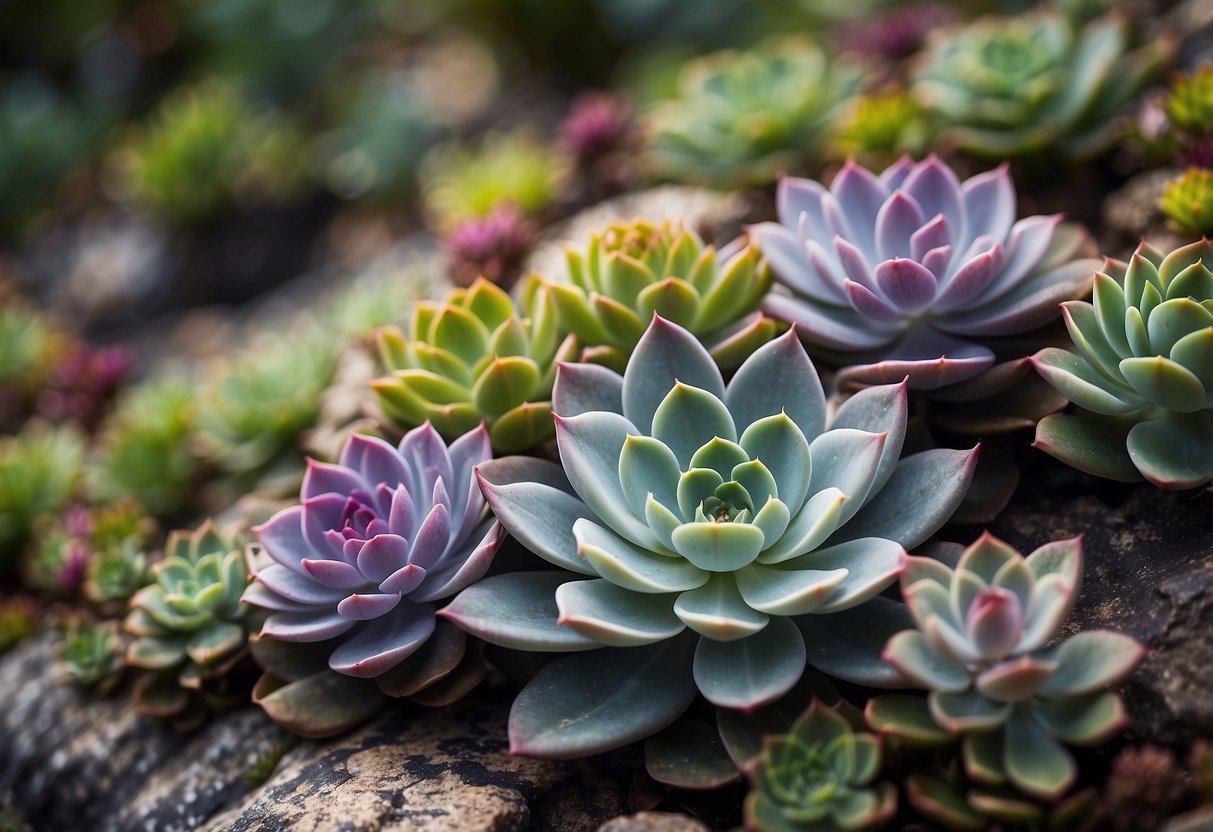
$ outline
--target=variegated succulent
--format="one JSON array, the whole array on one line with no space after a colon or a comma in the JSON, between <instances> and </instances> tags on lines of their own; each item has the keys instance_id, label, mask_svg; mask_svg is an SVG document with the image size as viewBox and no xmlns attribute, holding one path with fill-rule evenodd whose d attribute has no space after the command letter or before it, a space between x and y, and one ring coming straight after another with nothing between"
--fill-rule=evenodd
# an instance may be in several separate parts
<instances>
[{"instance_id":1,"label":"variegated succulent","mask_svg":"<svg viewBox=\"0 0 1213 832\"><path fill-rule=\"evenodd\" d=\"M935 723L951 735L962 735L966 774L978 784L997 786L1008 784L1035 798L1056 799L1069 789L1076 777L1076 763L1062 744L1091 745L1104 741L1126 724L1121 698L1106 689L1126 677L1143 657L1145 648L1128 636L1110 631L1086 631L1053 644L1077 597L1083 570L1081 539L1048 543L1026 557L987 533L961 553L955 570L930 557L906 557L901 579L902 592L917 628L896 634L889 642L883 656L911 682L929 690L929 712ZM917 728L904 712L877 698L869 703L869 720L884 732L914 734Z\"/></svg>"},{"instance_id":2,"label":"variegated succulent","mask_svg":"<svg viewBox=\"0 0 1213 832\"><path fill-rule=\"evenodd\" d=\"M256 580L244 594L244 602L271 611L262 627L256 657L268 656L268 673L258 685L255 697L272 717L304 735L319 736L348 725L350 709L361 715L366 701L375 704L384 695L406 696L431 704L454 701L476 685L485 674L480 655L454 626L434 618L437 604L483 576L504 534L489 514L472 469L491 458L488 431L482 424L448 446L429 423L410 431L397 448L378 438L353 433L336 465L310 461L301 492L302 505L286 508L256 530L263 551L252 561ZM280 647L264 649L270 640L298 644L297 661ZM323 655L326 663L316 669L312 656Z\"/></svg>"},{"instance_id":3,"label":"variegated succulent","mask_svg":"<svg viewBox=\"0 0 1213 832\"><path fill-rule=\"evenodd\" d=\"M905 385L873 387L847 400L829 420L818 375L792 331L763 346L741 365L727 386L707 350L688 331L655 316L622 375L592 364L563 364L553 393L561 464L513 456L479 466L485 497L511 536L562 571L516 572L488 578L465 590L439 614L493 644L531 651L596 651L558 659L545 667L515 701L510 722L511 746L518 752L547 758L595 753L652 734L673 722L700 691L717 706L748 709L780 697L802 677L810 643L815 665L845 678L877 684L891 680L863 649L850 650L822 632L847 629L850 645L902 626L889 611L901 605L873 597L895 579L904 547L917 545L948 520L967 488L977 451L928 451L899 461L907 418Z\"/></svg>"},{"instance_id":4,"label":"variegated succulent","mask_svg":"<svg viewBox=\"0 0 1213 832\"><path fill-rule=\"evenodd\" d=\"M829 832L833 830L875 829L887 823L896 812L897 792L892 784L872 785L881 767L881 745L879 739L867 733L855 732L846 718L818 701L814 703L792 726L788 734L766 737L762 755L752 774L754 787L747 797L744 806L747 829L763 832Z\"/></svg>"},{"instance_id":5,"label":"variegated succulent","mask_svg":"<svg viewBox=\"0 0 1213 832\"><path fill-rule=\"evenodd\" d=\"M808 37L788 36L771 39L749 51L724 50L687 63L680 74L678 96L658 104L644 120L650 136L650 164L659 177L696 184L729 187L768 184L782 171L817 167L824 157L833 122L861 85L861 71L845 60L834 60Z\"/></svg>"},{"instance_id":6,"label":"variegated succulent","mask_svg":"<svg viewBox=\"0 0 1213 832\"><path fill-rule=\"evenodd\" d=\"M1110 13L1079 26L1057 11L1040 11L1015 17L992 17L934 32L910 90L942 128L938 138L971 154L994 159L1051 153L1074 159L1090 158L1110 148L1124 128L1120 116L1136 95L1169 58L1175 44L1160 36L1137 50L1131 47L1131 25L1126 17Z\"/></svg>"},{"instance_id":7,"label":"variegated succulent","mask_svg":"<svg viewBox=\"0 0 1213 832\"><path fill-rule=\"evenodd\" d=\"M776 334L776 322L754 314L772 282L771 270L756 248L742 238L718 252L691 229L670 220L658 224L640 220L612 224L592 235L585 251L566 249L568 282L535 278L526 287L531 294L545 286L554 298L562 327L576 335L583 349L582 358L621 371L655 313L683 327L705 342L718 362L733 367Z\"/></svg>"},{"instance_id":8,"label":"variegated succulent","mask_svg":"<svg viewBox=\"0 0 1213 832\"><path fill-rule=\"evenodd\" d=\"M1084 410L1046 417L1037 427L1036 446L1080 470L1117 480L1134 481L1143 477L1163 489L1186 489L1213 481L1213 272L1213 242L1202 240L1164 255L1143 242L1127 264L1109 259L1096 279L1093 303L1073 302L1062 304L1075 351L1052 348L1039 351L1032 362L1045 379Z\"/></svg>"},{"instance_id":9,"label":"variegated succulent","mask_svg":"<svg viewBox=\"0 0 1213 832\"><path fill-rule=\"evenodd\" d=\"M574 338L561 340L556 305L549 291L542 288L532 294L527 318L518 311L507 292L480 278L468 289L455 289L443 303L415 302L409 336L396 327L386 327L379 332L380 354L390 374L371 383L383 411L391 421L406 429L428 422L450 441L486 422L494 450L501 452L524 451L552 436L550 397L558 361L575 358Z\"/></svg>"},{"instance_id":10,"label":"variegated succulent","mask_svg":"<svg viewBox=\"0 0 1213 832\"><path fill-rule=\"evenodd\" d=\"M223 537L209 520L193 532L171 532L165 546L165 557L153 567L155 582L134 595L124 627L133 638L126 652L127 665L151 672L137 682L137 704L145 713L174 719L180 726L192 726L205 717L207 712L234 704L243 697L230 689L228 674L247 653L248 628L246 608L239 603L249 580L241 544Z\"/></svg>"},{"instance_id":11,"label":"variegated succulent","mask_svg":"<svg viewBox=\"0 0 1213 832\"><path fill-rule=\"evenodd\" d=\"M801 337L840 368L835 384L844 391L871 384L894 383L909 375L910 388L963 399L962 382L983 393L998 376L1012 377L1016 368L1008 365L989 375L998 358L989 341L1030 332L1058 318L1057 303L1086 293L1097 261L1076 259L1087 240L1084 231L1061 224L1061 216L1032 216L1016 221L1016 193L1006 165L961 182L947 165L934 156L915 164L906 157L877 175L852 162L844 166L827 189L817 181L787 178L780 183L777 200L779 222L762 223L749 229L788 293L770 295L763 306L770 315L799 324Z\"/></svg>"}]
</instances>

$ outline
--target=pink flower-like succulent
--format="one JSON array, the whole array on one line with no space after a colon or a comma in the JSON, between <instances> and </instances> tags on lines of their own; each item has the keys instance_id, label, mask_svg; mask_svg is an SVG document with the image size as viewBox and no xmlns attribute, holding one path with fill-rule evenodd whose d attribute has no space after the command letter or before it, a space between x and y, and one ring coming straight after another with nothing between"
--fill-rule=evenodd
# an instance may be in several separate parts
<instances>
[{"instance_id":1,"label":"pink flower-like succulent","mask_svg":"<svg viewBox=\"0 0 1213 832\"><path fill-rule=\"evenodd\" d=\"M261 637L298 642L333 642L328 667L347 676L374 678L386 673L423 646L435 631L437 604L484 575L504 535L501 526L490 516L472 471L492 456L488 434L483 424L448 446L428 422L408 433L397 448L378 438L353 434L336 465L309 461L301 492L302 504L281 511L256 530L263 551L253 559L254 582L244 594L243 601L272 611L261 630Z\"/></svg>"},{"instance_id":2,"label":"pink flower-like succulent","mask_svg":"<svg viewBox=\"0 0 1213 832\"><path fill-rule=\"evenodd\" d=\"M1089 292L1096 260L1075 259L1088 239L1082 230L1062 224L1060 215L1028 217L1017 221L1015 188L1005 165L961 182L947 165L934 156L916 164L904 157L879 175L848 161L828 188L813 180L784 178L779 185L777 203L779 222L760 223L749 230L788 293L769 295L763 309L772 316L797 323L802 337L842 368L836 381L841 390L894 382L909 376L912 389L931 390L971 379L995 364L995 352L984 341L1028 332L1059 318L1058 303Z\"/></svg>"}]
</instances>

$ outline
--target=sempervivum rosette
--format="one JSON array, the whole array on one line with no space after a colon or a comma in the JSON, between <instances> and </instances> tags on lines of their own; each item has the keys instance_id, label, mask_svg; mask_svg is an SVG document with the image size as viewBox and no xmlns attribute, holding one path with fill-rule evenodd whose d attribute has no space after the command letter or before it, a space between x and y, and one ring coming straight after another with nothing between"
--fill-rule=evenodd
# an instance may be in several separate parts
<instances>
[{"instance_id":1,"label":"sempervivum rosette","mask_svg":"<svg viewBox=\"0 0 1213 832\"><path fill-rule=\"evenodd\" d=\"M813 180L786 178L779 184L778 221L759 224L750 230L788 294L770 294L763 308L771 315L800 324L800 335L822 355L842 368L836 381L841 390L899 381L908 375L912 390L941 390L974 379L994 366L998 357L987 341L1028 332L1058 319L1057 303L1088 292L1096 260L1075 259L1085 244L1086 234L1062 223L1060 216L1032 216L1016 221L1016 194L1005 165L961 182L949 167L934 156L916 164L905 157L878 175L852 162L844 166L828 188Z\"/></svg>"},{"instance_id":2,"label":"sempervivum rosette","mask_svg":"<svg viewBox=\"0 0 1213 832\"><path fill-rule=\"evenodd\" d=\"M535 756L564 757L592 753L650 735L675 721L699 691L719 707L752 708L780 697L801 679L811 647L813 664L845 678L876 684L894 681L870 651L886 628L897 628L899 604L874 597L895 579L904 547L917 545L951 516L969 483L976 452L933 450L899 460L908 416L904 384L869 388L846 401L829 422L819 378L794 332L770 341L743 363L727 386L708 352L688 331L655 316L621 376L599 365L562 364L553 397L561 464L519 456L495 460L479 467L484 495L511 536L562 571L520 572L491 577L464 591L440 614L501 647L535 651L597 651L559 659L545 667L516 700L509 723L512 748Z\"/></svg>"},{"instance_id":3,"label":"sempervivum rosette","mask_svg":"<svg viewBox=\"0 0 1213 832\"><path fill-rule=\"evenodd\" d=\"M437 604L484 575L502 538L501 526L490 517L472 470L492 456L487 430L482 426L457 439L449 448L429 423L408 432L396 449L379 438L353 434L336 465L310 461L301 492L302 504L282 511L256 530L263 552L254 559L255 580L242 600L269 611L255 654L274 678L259 685L258 698L271 716L301 733L320 734L347 723L339 696L350 688L302 657L324 656L328 670L356 679L373 679L383 693L431 702L456 699L480 680L484 667L461 633L435 618ZM304 652L284 650L270 640L308 645ZM301 700L309 696L329 699L311 704Z\"/></svg>"}]
</instances>

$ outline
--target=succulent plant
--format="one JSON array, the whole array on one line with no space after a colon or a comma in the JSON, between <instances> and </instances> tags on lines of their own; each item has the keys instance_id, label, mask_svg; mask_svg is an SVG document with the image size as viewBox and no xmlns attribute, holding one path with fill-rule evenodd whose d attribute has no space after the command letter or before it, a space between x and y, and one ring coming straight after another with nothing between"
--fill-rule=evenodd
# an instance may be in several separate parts
<instances>
[{"instance_id":1,"label":"succulent plant","mask_svg":"<svg viewBox=\"0 0 1213 832\"><path fill-rule=\"evenodd\" d=\"M787 735L767 737L759 763L752 773L754 787L745 800L746 828L763 832L827 832L831 830L873 829L888 822L896 812L897 792L892 784L872 785L882 766L880 740L870 734L854 732L847 719L815 700L813 705L792 727Z\"/></svg>"},{"instance_id":2,"label":"succulent plant","mask_svg":"<svg viewBox=\"0 0 1213 832\"><path fill-rule=\"evenodd\" d=\"M568 282L540 279L525 286L527 293L542 285L552 294L563 327L575 334L584 350L581 358L621 371L655 313L683 327L709 344L712 354L721 364L734 366L776 334L776 323L753 314L772 283L771 270L756 248L742 238L718 252L691 229L670 220L658 224L637 220L612 224L592 235L585 251L566 250Z\"/></svg>"},{"instance_id":3,"label":"succulent plant","mask_svg":"<svg viewBox=\"0 0 1213 832\"><path fill-rule=\"evenodd\" d=\"M277 202L288 196L302 177L307 158L296 129L279 114L259 111L245 101L241 92L230 83L211 79L168 95L146 124L132 130L118 150L114 165L127 196L138 206L183 227L211 220L220 208L242 197L255 202Z\"/></svg>"},{"instance_id":4,"label":"succulent plant","mask_svg":"<svg viewBox=\"0 0 1213 832\"><path fill-rule=\"evenodd\" d=\"M905 781L907 801L919 815L942 828L959 832L979 832L990 829L1002 829L1006 825L1012 828L1059 830L1089 830L1093 827L1098 807L1096 789L1084 789L1057 801L1034 800L1007 786L974 785L966 782L958 768L947 777L918 773L910 774Z\"/></svg>"},{"instance_id":5,"label":"succulent plant","mask_svg":"<svg viewBox=\"0 0 1213 832\"><path fill-rule=\"evenodd\" d=\"M800 336L841 368L834 383L842 391L909 378L911 389L936 390L976 379L996 363L996 353L984 341L1031 331L1057 318L1057 302L1085 294L1097 261L1074 259L1087 239L1081 230L1060 224L1060 216L1033 216L1016 221L1016 190L1005 165L961 182L943 162L933 156L916 164L905 157L878 176L851 161L842 168L828 190L815 181L787 178L780 183L777 199L779 222L760 223L749 230L789 294L771 294L764 303L765 312L800 325Z\"/></svg>"},{"instance_id":6,"label":"succulent plant","mask_svg":"<svg viewBox=\"0 0 1213 832\"><path fill-rule=\"evenodd\" d=\"M1179 75L1174 79L1168 95L1163 104L1165 114L1174 128L1192 139L1204 139L1213 138L1213 63L1205 63L1189 73Z\"/></svg>"},{"instance_id":7,"label":"succulent plant","mask_svg":"<svg viewBox=\"0 0 1213 832\"><path fill-rule=\"evenodd\" d=\"M1081 538L1044 544L1026 558L1005 543L986 533L960 555L955 569L928 557L906 557L901 575L902 593L917 628L895 634L882 654L909 682L927 689L930 717L949 734L962 736L966 775L983 786L1007 785L1045 801L1058 798L1075 782L1076 764L1062 743L1093 746L1122 729L1126 719L1121 698L1105 689L1128 676L1144 655L1144 648L1128 636L1110 631L1084 631L1050 647L1076 599L1083 571ZM868 703L869 722L894 736L913 723L878 698Z\"/></svg>"},{"instance_id":8,"label":"succulent plant","mask_svg":"<svg viewBox=\"0 0 1213 832\"><path fill-rule=\"evenodd\" d=\"M1146 479L1163 489L1182 489L1200 486L1213 478L1213 276L1213 245L1206 239L1164 255L1143 242L1127 264L1109 259L1096 279L1093 301L1063 303L1064 316L1077 352L1050 347L1034 355L1033 364L1045 379L1085 411L1049 416L1038 424L1035 445L1079 470L1122 481Z\"/></svg>"},{"instance_id":9,"label":"succulent plant","mask_svg":"<svg viewBox=\"0 0 1213 832\"><path fill-rule=\"evenodd\" d=\"M316 648L328 657L322 677L340 674L356 682L372 680L384 694L410 697L433 704L457 700L483 678L484 666L477 651L454 627L435 618L436 605L486 573L504 533L489 513L471 472L491 455L488 431L482 424L447 446L429 423L408 432L397 448L376 437L352 434L337 465L310 461L301 492L302 505L285 509L256 529L263 551L252 563L256 580L245 593L244 602L271 611L260 632L261 641L278 640ZM260 701L270 715L305 735L324 734L322 726L346 706L337 693L312 707L316 677L307 676L272 691L259 684Z\"/></svg>"},{"instance_id":10,"label":"succulent plant","mask_svg":"<svg viewBox=\"0 0 1213 832\"><path fill-rule=\"evenodd\" d=\"M379 331L380 355L390 375L371 382L386 417L406 429L428 422L450 441L486 421L493 447L500 452L516 452L532 447L552 435L550 395L558 361L575 358L575 343L571 337L560 340L557 309L549 291L542 289L532 294L528 317L522 317L507 292L480 278L467 289L455 289L442 304L422 301L415 302L409 336L394 326Z\"/></svg>"},{"instance_id":11,"label":"succulent plant","mask_svg":"<svg viewBox=\"0 0 1213 832\"><path fill-rule=\"evenodd\" d=\"M1101 798L1101 818L1106 827L1114 832L1164 828L1167 820L1179 810L1187 796L1188 784L1174 752L1162 747L1148 745L1139 747L1127 747L1116 756L1103 788Z\"/></svg>"},{"instance_id":12,"label":"succulent plant","mask_svg":"<svg viewBox=\"0 0 1213 832\"><path fill-rule=\"evenodd\" d=\"M88 560L82 587L84 598L103 615L117 615L126 609L132 597L149 583L151 576L149 558L144 546L137 539L129 538L118 543L94 552Z\"/></svg>"},{"instance_id":13,"label":"succulent plant","mask_svg":"<svg viewBox=\"0 0 1213 832\"><path fill-rule=\"evenodd\" d=\"M39 393L35 405L38 414L52 421L71 420L89 432L94 429L121 386L133 363L133 357L129 350L121 346L100 347L79 343L50 368L45 388Z\"/></svg>"},{"instance_id":14,"label":"succulent plant","mask_svg":"<svg viewBox=\"0 0 1213 832\"><path fill-rule=\"evenodd\" d=\"M136 503L125 502L95 509L79 505L72 506L58 516L41 518L35 525L33 541L23 564L23 580L28 588L60 597L75 598L87 582L87 576L92 573L95 561L113 549L129 544L139 549L148 543L155 526ZM122 608L132 593L144 584L139 583L132 586L121 600Z\"/></svg>"},{"instance_id":15,"label":"succulent plant","mask_svg":"<svg viewBox=\"0 0 1213 832\"><path fill-rule=\"evenodd\" d=\"M427 216L434 228L445 229L471 217L486 216L501 203L511 203L528 215L538 214L556 201L570 171L570 161L540 138L535 131L524 128L510 133L490 133L473 146L439 145L425 158L421 173L422 192Z\"/></svg>"},{"instance_id":16,"label":"succulent plant","mask_svg":"<svg viewBox=\"0 0 1213 832\"><path fill-rule=\"evenodd\" d=\"M1181 231L1192 234L1213 234L1213 170L1194 168L1189 168L1185 173L1169 182L1164 189L1160 202L1160 208L1167 217L1174 221Z\"/></svg>"},{"instance_id":17,"label":"succulent plant","mask_svg":"<svg viewBox=\"0 0 1213 832\"><path fill-rule=\"evenodd\" d=\"M899 460L906 423L905 385L875 387L847 400L827 426L825 398L815 370L793 332L764 345L742 364L727 386L707 350L686 330L655 316L622 375L589 363L561 365L553 399L562 464L514 456L480 465L481 488L501 523L521 544L563 571L519 572L490 577L465 590L439 614L494 645L538 652L595 651L558 659L541 670L515 701L509 722L514 752L558 758L594 753L653 734L675 721L699 691L718 707L751 708L779 698L802 677L810 644L815 666L834 675L877 685L892 679L864 650L899 625L898 603L872 598L894 580L904 548L920 543L952 514L968 485L977 451L929 451ZM845 645L825 632L848 631Z\"/></svg>"},{"instance_id":18,"label":"succulent plant","mask_svg":"<svg viewBox=\"0 0 1213 832\"><path fill-rule=\"evenodd\" d=\"M137 500L151 514L160 518L172 518L185 514L194 498L200 467L200 461L189 440L194 425L195 381L188 374L171 372L155 377L129 389L119 396L112 411L100 426L97 452L89 471L90 494L99 502L111 502L125 498Z\"/></svg>"},{"instance_id":19,"label":"succulent plant","mask_svg":"<svg viewBox=\"0 0 1213 832\"><path fill-rule=\"evenodd\" d=\"M65 338L45 317L16 299L6 298L0 308L0 419L5 423L19 423L27 415L32 401L43 386L52 367L63 351Z\"/></svg>"},{"instance_id":20,"label":"succulent plant","mask_svg":"<svg viewBox=\"0 0 1213 832\"><path fill-rule=\"evenodd\" d=\"M841 122L835 143L836 155L846 158L853 157L862 163L880 162L886 164L904 154L918 155L926 145L929 132L921 107L903 90L894 89L886 92L856 96L850 110Z\"/></svg>"},{"instance_id":21,"label":"succulent plant","mask_svg":"<svg viewBox=\"0 0 1213 832\"><path fill-rule=\"evenodd\" d=\"M844 60L834 61L808 37L787 36L766 41L747 51L726 50L698 58L685 65L679 77L678 96L656 105L644 118L649 138L649 164L659 178L724 188L772 183L781 171L814 168L823 160L833 123L860 86L861 71Z\"/></svg>"},{"instance_id":22,"label":"succulent plant","mask_svg":"<svg viewBox=\"0 0 1213 832\"><path fill-rule=\"evenodd\" d=\"M840 26L838 32L839 51L853 53L866 59L874 58L894 64L918 52L931 32L958 19L958 10L951 4L927 1L900 5L889 5L870 16L865 15Z\"/></svg>"},{"instance_id":23,"label":"succulent plant","mask_svg":"<svg viewBox=\"0 0 1213 832\"><path fill-rule=\"evenodd\" d=\"M174 718L181 724L192 724L207 711L221 708L240 700L230 689L229 673L247 653L248 610L240 601L249 581L241 544L224 538L209 520L192 532L171 532L165 545L165 557L153 567L155 582L135 593L123 627L133 637L125 656L126 665L152 672L137 686L137 703L142 711L157 716Z\"/></svg>"},{"instance_id":24,"label":"succulent plant","mask_svg":"<svg viewBox=\"0 0 1213 832\"><path fill-rule=\"evenodd\" d=\"M36 632L40 615L39 608L30 597L22 595L15 595L0 600L0 655L6 653L22 641Z\"/></svg>"},{"instance_id":25,"label":"succulent plant","mask_svg":"<svg viewBox=\"0 0 1213 832\"><path fill-rule=\"evenodd\" d=\"M56 674L62 682L88 688L95 688L102 693L112 688L120 678L123 667L124 642L116 621L95 622L85 619L76 619L65 624L54 649Z\"/></svg>"},{"instance_id":26,"label":"succulent plant","mask_svg":"<svg viewBox=\"0 0 1213 832\"><path fill-rule=\"evenodd\" d=\"M992 17L934 32L910 90L942 127L939 138L971 154L990 159L1050 154L1081 160L1108 150L1122 131L1121 113L1172 54L1173 44L1165 38L1156 38L1140 49L1131 48L1129 19L1116 14L1105 15L1080 26L1055 11L1040 11L1015 17Z\"/></svg>"},{"instance_id":27,"label":"succulent plant","mask_svg":"<svg viewBox=\"0 0 1213 832\"><path fill-rule=\"evenodd\" d=\"M631 106L623 97L608 93L585 93L574 101L558 129L558 145L571 155L577 169L587 176L603 180L601 184L615 185L625 178L624 171L629 165L625 157L636 150L639 143L638 129Z\"/></svg>"},{"instance_id":28,"label":"succulent plant","mask_svg":"<svg viewBox=\"0 0 1213 832\"><path fill-rule=\"evenodd\" d=\"M301 331L292 338L266 338L245 352L222 359L211 368L208 380L197 400L195 440L200 450L224 470L235 475L255 475L266 470L298 448L299 435L314 423L319 410L320 397L332 378L335 359L330 342Z\"/></svg>"},{"instance_id":29,"label":"succulent plant","mask_svg":"<svg viewBox=\"0 0 1213 832\"><path fill-rule=\"evenodd\" d=\"M78 431L70 427L51 427L40 421L31 421L18 435L0 437L0 572L14 565L38 517L57 513L69 500L77 484L83 463L84 443Z\"/></svg>"},{"instance_id":30,"label":"succulent plant","mask_svg":"<svg viewBox=\"0 0 1213 832\"><path fill-rule=\"evenodd\" d=\"M484 217L472 217L459 222L444 236L444 245L451 259L450 272L455 284L468 287L480 276L494 283L508 288L516 282L524 260L535 242L536 228L534 222L528 219L512 203L501 203Z\"/></svg>"}]
</instances>

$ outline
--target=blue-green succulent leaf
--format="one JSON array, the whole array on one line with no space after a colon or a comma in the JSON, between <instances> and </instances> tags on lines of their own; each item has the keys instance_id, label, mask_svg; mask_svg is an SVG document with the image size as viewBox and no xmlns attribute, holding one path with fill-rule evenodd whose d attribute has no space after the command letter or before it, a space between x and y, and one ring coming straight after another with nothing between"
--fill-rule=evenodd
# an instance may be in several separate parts
<instances>
[{"instance_id":1,"label":"blue-green succulent leaf","mask_svg":"<svg viewBox=\"0 0 1213 832\"><path fill-rule=\"evenodd\" d=\"M673 611L674 596L670 594L650 594L631 592L602 579L586 581L572 581L557 588L555 595L560 615L558 621L607 646L629 647L650 644L672 638L685 628Z\"/></svg>"},{"instance_id":2,"label":"blue-green succulent leaf","mask_svg":"<svg viewBox=\"0 0 1213 832\"><path fill-rule=\"evenodd\" d=\"M721 707L750 709L774 701L791 689L804 673L806 652L804 642L796 626L788 619L776 618L763 630L746 638L724 642L702 637L696 649L693 667L694 676L699 689L710 702Z\"/></svg>"},{"instance_id":3,"label":"blue-green succulent leaf","mask_svg":"<svg viewBox=\"0 0 1213 832\"><path fill-rule=\"evenodd\" d=\"M725 402L733 415L738 431L743 433L748 426L761 419L784 411L810 440L823 432L825 424L825 395L816 371L794 331L790 331L761 347L739 368L726 389Z\"/></svg>"},{"instance_id":4,"label":"blue-green succulent leaf","mask_svg":"<svg viewBox=\"0 0 1213 832\"><path fill-rule=\"evenodd\" d=\"M708 352L695 337L685 330L655 316L633 352L624 375L622 395L623 414L643 433L649 433L658 407L677 381L705 390L722 399L724 393L724 383L719 370Z\"/></svg>"},{"instance_id":5,"label":"blue-green succulent leaf","mask_svg":"<svg viewBox=\"0 0 1213 832\"><path fill-rule=\"evenodd\" d=\"M573 531L578 543L578 551L595 569L600 576L625 589L642 593L666 593L683 591L701 586L708 580L709 575L682 558L665 556L637 547L611 531L589 520L577 520Z\"/></svg>"},{"instance_id":6,"label":"blue-green succulent leaf","mask_svg":"<svg viewBox=\"0 0 1213 832\"><path fill-rule=\"evenodd\" d=\"M437 614L454 622L463 630L489 643L514 649L542 652L567 652L597 648L601 644L557 623L559 613L555 599L556 588L575 577L563 572L518 572L484 578L465 589Z\"/></svg>"}]
</instances>

